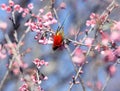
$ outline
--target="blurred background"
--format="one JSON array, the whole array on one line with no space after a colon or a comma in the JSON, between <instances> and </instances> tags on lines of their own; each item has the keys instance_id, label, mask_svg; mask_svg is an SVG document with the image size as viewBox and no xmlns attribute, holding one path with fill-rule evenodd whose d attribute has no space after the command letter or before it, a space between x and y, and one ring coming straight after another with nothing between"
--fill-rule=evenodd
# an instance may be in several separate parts
<instances>
[{"instance_id":1,"label":"blurred background","mask_svg":"<svg viewBox=\"0 0 120 91\"><path fill-rule=\"evenodd\" d=\"M43 73L47 76L48 76L48 80L42 82L41 87L46 91L68 91L69 86L69 82L72 80L72 76L75 75L74 67L73 67L70 56L67 51L68 50L61 50L53 51L52 49L52 45L44 45L38 44L38 42L33 37L37 34L33 32L29 32L26 36L24 40L25 45L21 48L21 52L27 49L27 48L31 48L31 52L26 54L23 59L24 62L28 64L28 67L32 68L34 66L33 65L32 61L36 58L44 59L45 61L49 62L49 65L42 68L41 71ZM113 0L55 0L55 7L56 9L60 7L61 3L65 2L66 6L65 9L62 9L58 10L58 14L60 23L62 23L64 20L67 14L69 14L69 16L66 21L64 25L65 36L70 37L68 38L74 39L74 37L71 32L76 32L80 30L81 32L86 30L86 20L88 20L91 13L95 12L93 13L101 14L111 2ZM83 70L83 74L81 74L82 77L84 81L86 87L86 91L98 91L92 89L87 86L88 83L98 83L99 86L105 83L106 78L107 74L106 69L106 65L101 63L101 62L96 61L96 59L92 58L90 58L88 64L84 66ZM0 43L4 43L4 34L6 31L9 35L12 41L14 40L13 35L13 26L8 17L12 16L4 11L0 10L0 22L3 22L7 23L7 29L3 31L1 28L0 33ZM14 0L16 4L17 3L19 4L23 7L27 7L28 3L33 3L34 7L33 11L36 15L37 14L39 9L42 8L47 5L49 6L51 1L47 0L43 0L43 3L39 0ZM18 91L18 89L20 85L20 83L17 76L10 74L8 79L7 79L5 83L2 91ZM118 64L117 66L117 70L116 74L112 77L105 91L120 91L120 73L119 69L120 67ZM24 31L25 31L26 27L23 26L27 19L28 18L22 18L20 14L16 14L17 23L21 25L20 26L17 30L18 35L18 39L20 38ZM8 64L8 58L4 58L6 59L0 59L0 81L2 80L4 76L7 69L6 64ZM117 8L111 13L110 18L119 21L120 19L120 8ZM81 86L77 84L73 86L72 91L82 91ZM8 0L0 0L0 4L4 3L8 5ZM57 24L51 27L54 28L52 29L56 30L58 26ZM69 45L71 49L75 49L73 45ZM120 0L117 0L118 4L120 4ZM84 34L80 36L81 39L84 35Z\"/></svg>"}]
</instances>

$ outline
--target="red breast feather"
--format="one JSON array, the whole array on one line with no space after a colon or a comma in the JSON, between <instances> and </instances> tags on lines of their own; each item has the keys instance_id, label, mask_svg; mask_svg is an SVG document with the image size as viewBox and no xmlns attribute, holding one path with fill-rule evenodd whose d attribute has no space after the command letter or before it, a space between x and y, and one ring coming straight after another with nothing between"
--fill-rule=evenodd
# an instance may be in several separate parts
<instances>
[{"instance_id":1,"label":"red breast feather","mask_svg":"<svg viewBox=\"0 0 120 91\"><path fill-rule=\"evenodd\" d=\"M63 39L62 35L58 34L60 35L54 35L53 40L53 50L56 50L57 48L61 47L63 43Z\"/></svg>"}]
</instances>

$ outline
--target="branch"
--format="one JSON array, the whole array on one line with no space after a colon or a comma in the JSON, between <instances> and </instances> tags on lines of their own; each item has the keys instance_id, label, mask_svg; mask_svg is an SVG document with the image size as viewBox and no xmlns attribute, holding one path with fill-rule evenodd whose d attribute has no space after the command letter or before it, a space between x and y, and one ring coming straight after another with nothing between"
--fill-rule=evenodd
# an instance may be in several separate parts
<instances>
[{"instance_id":1,"label":"branch","mask_svg":"<svg viewBox=\"0 0 120 91\"><path fill-rule=\"evenodd\" d=\"M106 10L101 14L101 18L103 15L107 15L105 16L105 20L102 22L101 23L102 26L106 21L107 20L110 13L115 7L115 0L113 0L109 6L107 8L107 12ZM99 30L99 26L95 25L97 26L95 26L88 31L88 34L92 31L95 30L96 30L96 31L95 35L96 35L97 31L98 28ZM78 79L79 73L82 69L82 68L85 64L81 66L80 66L76 74L75 79L76 81L77 77ZM88 50L86 54L86 58L88 56L90 51L92 47L92 45ZM71 56L73 56L77 48L79 48L80 45L78 45L72 53ZM74 84L72 83L69 88L68 91L71 91L72 87ZM87 37L88 35L85 35L85 36L82 41L83 43L84 41ZM96 36L93 37L95 38Z\"/></svg>"}]
</instances>

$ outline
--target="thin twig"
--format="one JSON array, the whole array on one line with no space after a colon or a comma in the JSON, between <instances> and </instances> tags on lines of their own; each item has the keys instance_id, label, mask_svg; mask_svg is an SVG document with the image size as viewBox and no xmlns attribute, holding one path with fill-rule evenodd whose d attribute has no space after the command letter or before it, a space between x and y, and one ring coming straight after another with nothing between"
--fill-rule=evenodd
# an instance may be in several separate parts
<instances>
[{"instance_id":1,"label":"thin twig","mask_svg":"<svg viewBox=\"0 0 120 91\"><path fill-rule=\"evenodd\" d=\"M109 74L108 74L106 78L105 84L104 85L101 90L102 91L104 91L108 84L111 78ZM116 66L120 60L119 58L113 65L114 66Z\"/></svg>"}]
</instances>

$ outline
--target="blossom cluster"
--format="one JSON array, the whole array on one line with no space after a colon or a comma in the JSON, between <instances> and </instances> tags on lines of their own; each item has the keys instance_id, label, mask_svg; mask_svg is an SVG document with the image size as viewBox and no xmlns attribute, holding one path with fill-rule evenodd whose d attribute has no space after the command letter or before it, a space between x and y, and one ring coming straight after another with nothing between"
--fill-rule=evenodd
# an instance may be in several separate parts
<instances>
[{"instance_id":1,"label":"blossom cluster","mask_svg":"<svg viewBox=\"0 0 120 91\"><path fill-rule=\"evenodd\" d=\"M46 67L48 64L48 62L43 61L45 60L39 60L41 59L37 58L33 60L33 62L37 67L38 69L42 67L41 66L45 65Z\"/></svg>"},{"instance_id":2,"label":"blossom cluster","mask_svg":"<svg viewBox=\"0 0 120 91\"><path fill-rule=\"evenodd\" d=\"M32 3L28 4L29 5L25 8L21 7L19 4L15 4L13 1L9 1L9 4L8 5L4 4L1 5L1 9L7 11L9 13L13 12L13 11L15 12L22 13L22 17L27 17L25 16L29 15L36 20L32 21L34 20L30 21L32 20L29 21L24 24L25 26L29 26L31 30L37 33L35 37L35 39L39 42L37 43L44 44L52 44L53 42L53 35L54 33L50 30L52 30L50 26L57 23L57 20L55 19L50 11L49 12L45 12L43 8L39 9L39 14L37 15L32 12L33 8L34 10L34 5ZM47 34L50 33L49 35Z\"/></svg>"},{"instance_id":3,"label":"blossom cluster","mask_svg":"<svg viewBox=\"0 0 120 91\"><path fill-rule=\"evenodd\" d=\"M48 78L48 77L44 75L44 74L39 71L41 67L45 65L46 67L48 64L48 62L43 61L45 60L41 60L37 58L33 60L34 65L35 63L36 68L34 69L30 69L26 72L26 76L27 74L28 76L22 78L21 80L23 83L23 84L19 89L19 91L29 91L29 87L30 89L31 87L30 88L31 84L34 85L36 85L36 91L43 91L43 90L40 85L41 84L43 80L47 80Z\"/></svg>"},{"instance_id":4,"label":"blossom cluster","mask_svg":"<svg viewBox=\"0 0 120 91\"><path fill-rule=\"evenodd\" d=\"M22 17L24 17L28 14L30 13L30 12L33 8L33 4L32 3L28 4L28 7L26 8L22 8L19 4L15 4L14 2L10 0L8 5L4 4L1 5L1 9L7 11L9 13L11 13L13 11L20 13L22 13Z\"/></svg>"}]
</instances>

